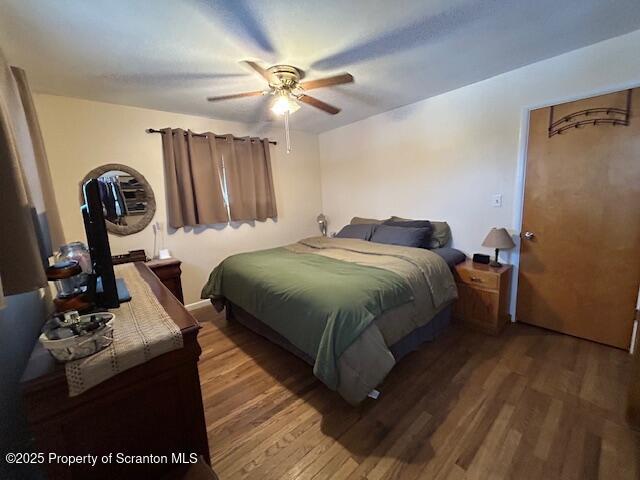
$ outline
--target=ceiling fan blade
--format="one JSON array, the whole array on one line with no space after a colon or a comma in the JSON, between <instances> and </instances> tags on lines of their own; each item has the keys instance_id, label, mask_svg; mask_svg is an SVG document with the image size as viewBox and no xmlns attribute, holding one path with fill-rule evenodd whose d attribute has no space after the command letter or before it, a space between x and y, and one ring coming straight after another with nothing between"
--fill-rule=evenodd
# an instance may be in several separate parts
<instances>
[{"instance_id":1,"label":"ceiling fan blade","mask_svg":"<svg viewBox=\"0 0 640 480\"><path fill-rule=\"evenodd\" d=\"M239 62L246 65L247 65L261 76L268 82L271 82L272 78L270 73L255 62L251 61L245 61L247 60Z\"/></svg>"},{"instance_id":2,"label":"ceiling fan blade","mask_svg":"<svg viewBox=\"0 0 640 480\"><path fill-rule=\"evenodd\" d=\"M299 85L304 89L307 90L324 87L343 84L355 82L352 75L348 73L343 74L325 78L303 82Z\"/></svg>"},{"instance_id":3,"label":"ceiling fan blade","mask_svg":"<svg viewBox=\"0 0 640 480\"><path fill-rule=\"evenodd\" d=\"M303 94L298 97L297 99L302 102L324 111L327 113L334 115L342 111L338 108L321 101L314 97Z\"/></svg>"},{"instance_id":4,"label":"ceiling fan blade","mask_svg":"<svg viewBox=\"0 0 640 480\"><path fill-rule=\"evenodd\" d=\"M212 102L217 101L232 99L245 97L249 97L263 95L264 91L255 91L251 92L245 92L243 93L226 95L213 97L207 97L207 100Z\"/></svg>"}]
</instances>

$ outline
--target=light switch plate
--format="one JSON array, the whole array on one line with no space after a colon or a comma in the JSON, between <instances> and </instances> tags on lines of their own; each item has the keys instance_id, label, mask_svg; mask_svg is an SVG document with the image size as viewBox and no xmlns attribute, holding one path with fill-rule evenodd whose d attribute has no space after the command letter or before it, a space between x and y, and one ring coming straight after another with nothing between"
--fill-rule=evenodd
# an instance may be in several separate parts
<instances>
[{"instance_id":1,"label":"light switch plate","mask_svg":"<svg viewBox=\"0 0 640 480\"><path fill-rule=\"evenodd\" d=\"M492 200L491 205L494 207L501 207L502 205L502 194L495 194L492 196Z\"/></svg>"}]
</instances>

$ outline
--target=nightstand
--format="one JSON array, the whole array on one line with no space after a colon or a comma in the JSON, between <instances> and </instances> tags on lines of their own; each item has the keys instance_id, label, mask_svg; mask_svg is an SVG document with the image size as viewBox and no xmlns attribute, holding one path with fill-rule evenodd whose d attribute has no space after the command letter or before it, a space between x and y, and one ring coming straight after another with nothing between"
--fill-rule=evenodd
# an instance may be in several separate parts
<instances>
[{"instance_id":1,"label":"nightstand","mask_svg":"<svg viewBox=\"0 0 640 480\"><path fill-rule=\"evenodd\" d=\"M184 301L181 280L181 261L174 258L167 259L156 259L146 262L146 264L160 280L183 305Z\"/></svg>"},{"instance_id":2,"label":"nightstand","mask_svg":"<svg viewBox=\"0 0 640 480\"><path fill-rule=\"evenodd\" d=\"M459 297L453 308L453 316L471 327L487 333L498 334L511 320L509 312L509 301L512 269L512 265L504 265L500 267L492 267L488 265L480 264L468 260L455 266L454 275L458 290Z\"/></svg>"}]
</instances>

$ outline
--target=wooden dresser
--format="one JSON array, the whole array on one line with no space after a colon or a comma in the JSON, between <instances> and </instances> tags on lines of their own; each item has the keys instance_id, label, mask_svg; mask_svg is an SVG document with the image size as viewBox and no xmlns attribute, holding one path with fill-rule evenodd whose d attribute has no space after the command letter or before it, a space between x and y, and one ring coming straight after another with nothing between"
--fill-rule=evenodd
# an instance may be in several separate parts
<instances>
[{"instance_id":1,"label":"wooden dresser","mask_svg":"<svg viewBox=\"0 0 640 480\"><path fill-rule=\"evenodd\" d=\"M512 269L512 265L504 265L500 267L492 267L488 265L478 264L468 260L455 266L454 275L457 285L459 297L453 307L453 317L463 321L466 325L487 333L498 334L510 322L509 301Z\"/></svg>"},{"instance_id":2,"label":"wooden dresser","mask_svg":"<svg viewBox=\"0 0 640 480\"><path fill-rule=\"evenodd\" d=\"M197 363L201 352L197 339L199 325L178 300L143 262L134 264L162 306L181 331L184 345L181 349L171 351L121 373L74 397L69 397L64 365L55 363L52 357L37 343L22 380L23 401L36 452L53 452L63 455L104 455L121 453L129 455L168 455L180 453L201 455L209 464L209 451ZM58 464L44 463L42 467L50 479L75 479L158 478L176 468L176 463L120 464L114 462L110 464L101 463L97 466L80 465L70 468Z\"/></svg>"}]
</instances>

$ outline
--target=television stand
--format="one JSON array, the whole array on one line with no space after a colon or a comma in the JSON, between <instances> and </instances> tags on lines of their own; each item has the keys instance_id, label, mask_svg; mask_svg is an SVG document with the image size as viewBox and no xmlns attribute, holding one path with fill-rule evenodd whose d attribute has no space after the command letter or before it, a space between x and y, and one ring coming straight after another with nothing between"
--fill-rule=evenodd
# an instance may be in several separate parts
<instances>
[{"instance_id":1,"label":"television stand","mask_svg":"<svg viewBox=\"0 0 640 480\"><path fill-rule=\"evenodd\" d=\"M120 303L127 302L131 300L131 296L125 282L123 278L116 278L116 286L118 295L118 299Z\"/></svg>"},{"instance_id":2,"label":"television stand","mask_svg":"<svg viewBox=\"0 0 640 480\"><path fill-rule=\"evenodd\" d=\"M127 302L131 300L131 296L125 282L123 278L116 278L116 285L119 303L123 303ZM96 283L96 293L102 293L103 291L102 283L101 278L97 278Z\"/></svg>"}]
</instances>

